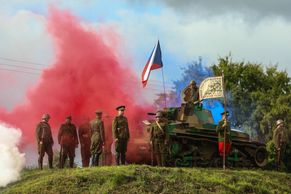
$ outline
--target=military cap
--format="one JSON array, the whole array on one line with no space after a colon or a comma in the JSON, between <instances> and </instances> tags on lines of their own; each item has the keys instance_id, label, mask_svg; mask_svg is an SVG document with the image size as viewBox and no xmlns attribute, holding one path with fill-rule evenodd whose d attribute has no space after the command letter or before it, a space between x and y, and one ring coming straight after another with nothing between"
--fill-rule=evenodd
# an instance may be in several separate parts
<instances>
[{"instance_id":1,"label":"military cap","mask_svg":"<svg viewBox=\"0 0 291 194\"><path fill-rule=\"evenodd\" d=\"M229 116L229 112L227 111L223 112L222 111L221 115L225 115L226 113L226 116Z\"/></svg>"},{"instance_id":2,"label":"military cap","mask_svg":"<svg viewBox=\"0 0 291 194\"><path fill-rule=\"evenodd\" d=\"M102 114L102 110L96 110L95 113L98 114Z\"/></svg>"},{"instance_id":3,"label":"military cap","mask_svg":"<svg viewBox=\"0 0 291 194\"><path fill-rule=\"evenodd\" d=\"M280 119L276 121L276 126L280 125L281 124L285 122L281 119Z\"/></svg>"},{"instance_id":4,"label":"military cap","mask_svg":"<svg viewBox=\"0 0 291 194\"><path fill-rule=\"evenodd\" d=\"M125 106L124 105L116 107L116 110L119 110L117 111L121 110L125 110Z\"/></svg>"},{"instance_id":5,"label":"military cap","mask_svg":"<svg viewBox=\"0 0 291 194\"><path fill-rule=\"evenodd\" d=\"M50 115L46 113L47 114L43 114L42 117L42 119L49 119L50 117Z\"/></svg>"},{"instance_id":6,"label":"military cap","mask_svg":"<svg viewBox=\"0 0 291 194\"><path fill-rule=\"evenodd\" d=\"M73 116L67 116L66 119L70 119L71 121L72 117Z\"/></svg>"},{"instance_id":7,"label":"military cap","mask_svg":"<svg viewBox=\"0 0 291 194\"><path fill-rule=\"evenodd\" d=\"M195 84L197 83L193 80L191 80L190 83L190 85Z\"/></svg>"},{"instance_id":8,"label":"military cap","mask_svg":"<svg viewBox=\"0 0 291 194\"><path fill-rule=\"evenodd\" d=\"M157 112L155 117L157 118L158 117L163 117L163 116L162 112L159 111Z\"/></svg>"}]
</instances>

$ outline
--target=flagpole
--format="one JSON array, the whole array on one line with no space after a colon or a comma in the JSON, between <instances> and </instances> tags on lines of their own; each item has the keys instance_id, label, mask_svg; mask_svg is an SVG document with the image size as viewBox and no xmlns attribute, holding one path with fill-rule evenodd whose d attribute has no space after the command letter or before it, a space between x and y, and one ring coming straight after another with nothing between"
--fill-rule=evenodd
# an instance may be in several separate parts
<instances>
[{"instance_id":1,"label":"flagpole","mask_svg":"<svg viewBox=\"0 0 291 194\"><path fill-rule=\"evenodd\" d=\"M226 108L227 108L226 101L227 103L226 98L225 90L224 81L224 73L222 69L222 82L223 88L224 104L224 110L225 118L227 118L226 115L227 117ZM226 156L226 152L225 154L226 150L226 130L224 126L224 139L223 154L223 170L225 170Z\"/></svg>"},{"instance_id":2,"label":"flagpole","mask_svg":"<svg viewBox=\"0 0 291 194\"><path fill-rule=\"evenodd\" d=\"M167 106L166 100L166 96L165 83L164 77L163 68L162 69L162 74L163 82L164 96L165 107L164 108L168 107Z\"/></svg>"}]
</instances>

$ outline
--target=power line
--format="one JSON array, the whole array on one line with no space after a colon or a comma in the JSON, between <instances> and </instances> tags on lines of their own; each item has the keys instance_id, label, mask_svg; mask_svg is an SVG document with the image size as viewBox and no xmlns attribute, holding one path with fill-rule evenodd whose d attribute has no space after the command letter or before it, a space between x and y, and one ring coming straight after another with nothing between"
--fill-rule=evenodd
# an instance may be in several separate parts
<instances>
[{"instance_id":1,"label":"power line","mask_svg":"<svg viewBox=\"0 0 291 194\"><path fill-rule=\"evenodd\" d=\"M42 71L42 69L30 67L18 65L9 64L1 63L0 65L5 66L18 67L22 68L27 69L33 70Z\"/></svg>"},{"instance_id":2,"label":"power line","mask_svg":"<svg viewBox=\"0 0 291 194\"><path fill-rule=\"evenodd\" d=\"M26 63L37 65L45 66L46 65L41 63L28 61L23 60L10 58L4 57L0 57L0 59L4 60L17 62Z\"/></svg>"},{"instance_id":3,"label":"power line","mask_svg":"<svg viewBox=\"0 0 291 194\"><path fill-rule=\"evenodd\" d=\"M10 71L13 72L24 73L34 75L39 75L39 73L28 72L26 71L15 70L3 68L0 68L0 70Z\"/></svg>"}]
</instances>

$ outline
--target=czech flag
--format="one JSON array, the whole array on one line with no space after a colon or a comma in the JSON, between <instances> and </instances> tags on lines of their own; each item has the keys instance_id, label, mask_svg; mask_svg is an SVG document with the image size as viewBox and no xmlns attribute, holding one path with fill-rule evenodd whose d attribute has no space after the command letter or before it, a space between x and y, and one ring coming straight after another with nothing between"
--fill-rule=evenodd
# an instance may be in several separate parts
<instances>
[{"instance_id":1,"label":"czech flag","mask_svg":"<svg viewBox=\"0 0 291 194\"><path fill-rule=\"evenodd\" d=\"M161 50L160 46L159 41L158 41L153 50L150 57L147 62L143 70L142 75L142 83L144 88L147 84L147 83L151 70L155 70L156 69L161 68L163 67L162 58Z\"/></svg>"}]
</instances>

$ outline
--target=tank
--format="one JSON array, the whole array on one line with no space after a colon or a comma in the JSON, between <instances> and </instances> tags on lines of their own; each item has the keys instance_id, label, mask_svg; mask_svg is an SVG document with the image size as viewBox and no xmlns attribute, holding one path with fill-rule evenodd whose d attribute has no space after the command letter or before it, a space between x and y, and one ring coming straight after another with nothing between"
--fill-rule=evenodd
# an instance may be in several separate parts
<instances>
[{"instance_id":1,"label":"tank","mask_svg":"<svg viewBox=\"0 0 291 194\"><path fill-rule=\"evenodd\" d=\"M216 125L214 122L212 113L209 110L203 109L202 104L198 104L194 105L189 103L185 103L180 106L182 107L165 108L163 111L164 117L168 123L167 132L166 132L169 139L167 149L167 166L188 167L198 166L199 167L222 167L223 158L218 155L218 135L216 131ZM258 167L263 168L267 163L267 156L266 145L263 143L255 141L251 141L249 134L231 128L232 150L226 158L226 165L230 167ZM144 122L148 129L153 120Z\"/></svg>"}]
</instances>

